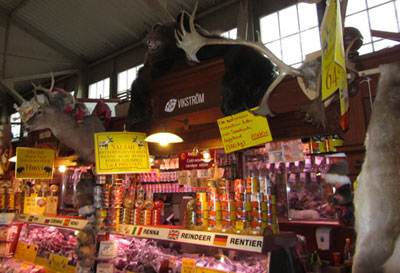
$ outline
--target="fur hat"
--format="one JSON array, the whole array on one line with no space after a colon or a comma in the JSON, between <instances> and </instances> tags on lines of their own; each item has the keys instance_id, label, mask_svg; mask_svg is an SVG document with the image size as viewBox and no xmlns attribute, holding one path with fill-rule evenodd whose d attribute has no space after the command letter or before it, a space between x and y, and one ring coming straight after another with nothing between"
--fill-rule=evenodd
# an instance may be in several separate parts
<instances>
[{"instance_id":1,"label":"fur hat","mask_svg":"<svg viewBox=\"0 0 400 273\"><path fill-rule=\"evenodd\" d=\"M331 165L326 175L325 176L325 182L331 184L340 184L344 185L347 184L351 184L350 178L347 176L349 172L348 164L347 160L341 160Z\"/></svg>"}]
</instances>

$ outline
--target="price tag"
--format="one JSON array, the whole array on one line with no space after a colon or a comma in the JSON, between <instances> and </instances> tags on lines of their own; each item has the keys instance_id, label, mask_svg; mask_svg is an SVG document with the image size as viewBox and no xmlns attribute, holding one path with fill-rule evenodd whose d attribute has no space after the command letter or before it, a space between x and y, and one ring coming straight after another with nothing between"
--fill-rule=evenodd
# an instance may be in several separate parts
<instances>
[{"instance_id":1,"label":"price tag","mask_svg":"<svg viewBox=\"0 0 400 273\"><path fill-rule=\"evenodd\" d=\"M25 243L26 242L21 242L19 241L17 245L16 250L14 256L15 259L19 259L34 263L36 259L37 254L38 246Z\"/></svg>"},{"instance_id":2,"label":"price tag","mask_svg":"<svg viewBox=\"0 0 400 273\"><path fill-rule=\"evenodd\" d=\"M195 273L226 273L226 271L214 270L215 269L204 268L196 267L196 269Z\"/></svg>"},{"instance_id":3,"label":"price tag","mask_svg":"<svg viewBox=\"0 0 400 273\"><path fill-rule=\"evenodd\" d=\"M50 254L50 255L48 259L48 267L51 269L56 271L57 272L65 272L66 269L68 264L68 258L66 257L61 256L53 254Z\"/></svg>"},{"instance_id":4,"label":"price tag","mask_svg":"<svg viewBox=\"0 0 400 273\"><path fill-rule=\"evenodd\" d=\"M196 260L192 259L183 258L182 263L182 268L181 272L184 273L195 273L195 261Z\"/></svg>"},{"instance_id":5,"label":"price tag","mask_svg":"<svg viewBox=\"0 0 400 273\"><path fill-rule=\"evenodd\" d=\"M219 119L217 120L225 153L228 153L272 141L272 137L267 119L266 117L253 115L250 111L244 111L237 114ZM255 110L256 108L251 109Z\"/></svg>"}]
</instances>

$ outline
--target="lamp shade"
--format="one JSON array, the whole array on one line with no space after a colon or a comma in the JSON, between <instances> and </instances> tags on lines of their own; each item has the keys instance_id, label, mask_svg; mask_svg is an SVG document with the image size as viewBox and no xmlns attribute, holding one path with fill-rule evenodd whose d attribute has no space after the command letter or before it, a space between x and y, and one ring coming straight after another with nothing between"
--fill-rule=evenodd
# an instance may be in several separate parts
<instances>
[{"instance_id":1,"label":"lamp shade","mask_svg":"<svg viewBox=\"0 0 400 273\"><path fill-rule=\"evenodd\" d=\"M144 140L147 142L159 143L162 146L166 146L170 143L178 143L183 142L183 139L179 137L179 136L172 133L164 132L159 132L161 133L156 133L149 136Z\"/></svg>"}]
</instances>

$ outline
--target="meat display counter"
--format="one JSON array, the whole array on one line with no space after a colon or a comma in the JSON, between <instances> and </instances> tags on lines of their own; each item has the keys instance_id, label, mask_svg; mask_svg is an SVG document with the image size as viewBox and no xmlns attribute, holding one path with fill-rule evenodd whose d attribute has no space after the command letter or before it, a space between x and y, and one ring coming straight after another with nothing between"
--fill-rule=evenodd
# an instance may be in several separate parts
<instances>
[{"instance_id":1,"label":"meat display counter","mask_svg":"<svg viewBox=\"0 0 400 273\"><path fill-rule=\"evenodd\" d=\"M295 234L290 232L260 236L224 233L184 229L172 227L120 225L119 231L111 234L109 240L117 243L118 247L112 260L114 265L114 272L241 272L245 273L294 272L305 272L301 258L298 251L299 240Z\"/></svg>"},{"instance_id":2,"label":"meat display counter","mask_svg":"<svg viewBox=\"0 0 400 273\"><path fill-rule=\"evenodd\" d=\"M14 254L13 259L1 265L1 270L7 270L25 268L25 272L75 272L77 258L74 250L77 241L76 237L79 231L83 229L87 225L88 221L84 219L41 216L23 214L16 215L12 223L20 227L20 231Z\"/></svg>"}]
</instances>

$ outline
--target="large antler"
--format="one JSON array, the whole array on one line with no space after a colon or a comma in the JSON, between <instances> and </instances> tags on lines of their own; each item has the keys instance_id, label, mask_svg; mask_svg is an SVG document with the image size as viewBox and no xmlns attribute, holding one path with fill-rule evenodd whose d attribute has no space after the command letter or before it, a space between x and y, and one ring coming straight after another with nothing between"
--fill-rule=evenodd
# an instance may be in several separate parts
<instances>
[{"instance_id":1,"label":"large antler","mask_svg":"<svg viewBox=\"0 0 400 273\"><path fill-rule=\"evenodd\" d=\"M258 42L254 42L243 40L229 40L214 38L207 38L200 35L196 30L194 19L197 8L197 0L192 15L184 11L180 21L180 30L175 30L175 37L177 41L177 46L185 51L188 60L199 62L197 55L198 51L204 46L209 45L242 45L250 47L254 49L262 54L267 56L272 62L276 64L279 70L279 74L268 88L263 97L259 108L253 112L257 115L267 116L268 115L273 116L273 115L268 106L268 99L270 94L281 81L288 75L294 76L295 77L302 76L302 72L285 64L278 58L267 48L261 43L260 37L258 37ZM189 18L189 32L186 31L184 25L184 17L186 14Z\"/></svg>"},{"instance_id":2,"label":"large antler","mask_svg":"<svg viewBox=\"0 0 400 273\"><path fill-rule=\"evenodd\" d=\"M36 85L32 82L34 89L33 91L35 95L35 99L37 100L37 90L43 91L46 94L50 97L52 93L52 91L54 87L55 82L54 77L54 75L51 71L51 85L49 89L48 89L44 87L40 84L38 86Z\"/></svg>"}]
</instances>

